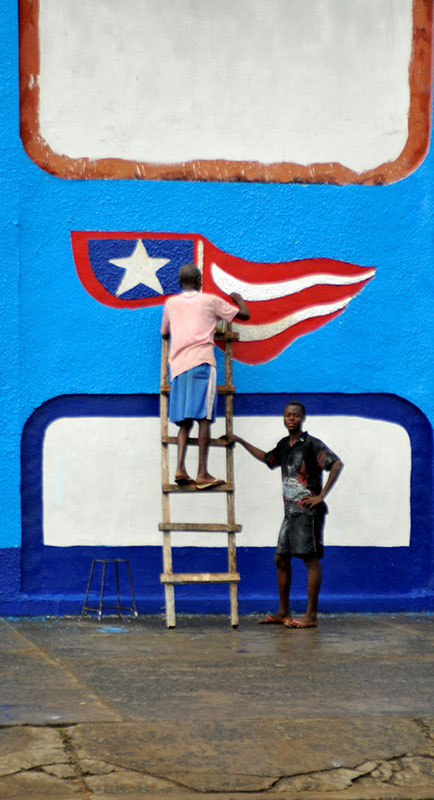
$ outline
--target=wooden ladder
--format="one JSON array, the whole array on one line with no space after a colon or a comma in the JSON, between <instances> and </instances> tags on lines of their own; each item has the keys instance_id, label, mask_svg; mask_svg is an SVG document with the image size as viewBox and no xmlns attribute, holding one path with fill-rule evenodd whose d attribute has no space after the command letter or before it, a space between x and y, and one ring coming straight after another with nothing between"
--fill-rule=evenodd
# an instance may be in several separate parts
<instances>
[{"instance_id":1,"label":"wooden ladder","mask_svg":"<svg viewBox=\"0 0 434 800\"><path fill-rule=\"evenodd\" d=\"M210 439L210 447L226 447L226 483L209 491L226 493L227 523L203 523L187 522L183 523L171 521L170 502L171 493L206 491L208 490L197 490L196 486L180 486L170 483L169 470L169 445L177 445L177 436L169 436L168 411L170 388L168 376L168 340L163 337L162 344L160 403L162 458L162 514L163 520L159 525L159 530L163 532L163 572L159 577L165 588L166 625L170 629L176 626L174 588L175 584L198 583L225 583L229 584L230 608L230 618L232 627L238 627L238 584L240 580L236 562L236 534L243 528L235 523L234 492L233 446L216 439ZM227 532L228 538L228 573L173 573L171 531L208 532L212 531ZM225 396L225 419L226 433L232 432L233 414L233 396L235 391L232 374L232 341L238 338L229 325L224 325L224 332L215 334L215 339L223 340L224 346L225 384L217 386L217 392ZM198 445L198 438L188 438L189 445Z\"/></svg>"}]
</instances>

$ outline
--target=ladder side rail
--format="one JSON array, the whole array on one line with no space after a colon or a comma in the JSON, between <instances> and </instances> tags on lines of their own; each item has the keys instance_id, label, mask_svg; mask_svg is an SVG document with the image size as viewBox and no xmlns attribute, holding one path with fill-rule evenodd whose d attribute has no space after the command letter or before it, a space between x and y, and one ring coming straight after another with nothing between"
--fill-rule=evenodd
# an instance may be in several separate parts
<instances>
[{"instance_id":1,"label":"ladder side rail","mask_svg":"<svg viewBox=\"0 0 434 800\"><path fill-rule=\"evenodd\" d=\"M232 339L228 338L225 341L225 383L228 387L233 385L233 354ZM238 587L237 583L230 582L229 587L229 591L231 618L231 627L237 627L239 623L238 604ZM234 532L228 532L228 572L231 574L237 573L236 542L236 536ZM234 447L229 445L226 449L226 465L227 483L235 489L234 476ZM225 394L225 424L226 434L233 432L233 394ZM235 498L234 491L231 491L226 494L227 500L227 517L228 525L232 527L235 525ZM230 335L232 329L229 324L228 329Z\"/></svg>"},{"instance_id":2,"label":"ladder side rail","mask_svg":"<svg viewBox=\"0 0 434 800\"><path fill-rule=\"evenodd\" d=\"M168 417L169 400L168 395L164 392L160 392L160 419L162 447L162 485L169 484L169 452L168 441L169 436ZM161 365L161 386L168 383L168 340L164 337L162 340ZM162 499L163 522L170 522L169 497L163 492Z\"/></svg>"},{"instance_id":3,"label":"ladder side rail","mask_svg":"<svg viewBox=\"0 0 434 800\"><path fill-rule=\"evenodd\" d=\"M160 410L162 453L162 487L169 483L169 465L168 422L168 407L169 401L167 393L160 391ZM176 622L175 613L174 585L166 582L164 586L165 596L166 624L167 628L175 627ZM171 530L163 531L163 567L164 575L173 575L173 566L171 540ZM168 384L168 362L169 346L168 339L163 336L161 355L161 387ZM170 494L162 491L162 519L164 525L171 522L170 507Z\"/></svg>"}]
</instances>

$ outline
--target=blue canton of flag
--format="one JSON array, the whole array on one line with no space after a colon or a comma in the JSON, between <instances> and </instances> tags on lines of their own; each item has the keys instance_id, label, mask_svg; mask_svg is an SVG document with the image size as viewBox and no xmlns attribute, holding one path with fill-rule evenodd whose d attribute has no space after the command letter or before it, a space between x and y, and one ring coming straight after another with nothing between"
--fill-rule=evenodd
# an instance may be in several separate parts
<instances>
[{"instance_id":1,"label":"blue canton of flag","mask_svg":"<svg viewBox=\"0 0 434 800\"><path fill-rule=\"evenodd\" d=\"M178 275L181 265L194 261L194 245L192 240L162 239L88 239L88 256L95 278L108 293L123 300L134 300L175 294L179 292Z\"/></svg>"}]
</instances>

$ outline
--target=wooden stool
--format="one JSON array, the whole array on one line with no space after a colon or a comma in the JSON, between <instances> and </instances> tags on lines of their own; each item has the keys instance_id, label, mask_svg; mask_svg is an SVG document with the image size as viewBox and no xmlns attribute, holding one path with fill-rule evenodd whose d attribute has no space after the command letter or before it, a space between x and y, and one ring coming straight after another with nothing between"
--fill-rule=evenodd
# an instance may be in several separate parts
<instances>
[{"instance_id":1,"label":"wooden stool","mask_svg":"<svg viewBox=\"0 0 434 800\"><path fill-rule=\"evenodd\" d=\"M119 617L122 618L121 610L132 611L135 617L138 616L129 562L130 561L116 558L114 559L94 559L92 563L84 601L81 613L82 619L87 611L98 612L98 621L101 621L103 606L103 599L107 564L114 564L115 568L115 573L117 600L116 606L105 606L105 609L116 609ZM125 607L120 605L119 579L119 564L125 564L129 582L133 606L131 607ZM90 590L96 563L102 563L101 583L100 594L100 600L98 608L87 606L87 601Z\"/></svg>"}]
</instances>

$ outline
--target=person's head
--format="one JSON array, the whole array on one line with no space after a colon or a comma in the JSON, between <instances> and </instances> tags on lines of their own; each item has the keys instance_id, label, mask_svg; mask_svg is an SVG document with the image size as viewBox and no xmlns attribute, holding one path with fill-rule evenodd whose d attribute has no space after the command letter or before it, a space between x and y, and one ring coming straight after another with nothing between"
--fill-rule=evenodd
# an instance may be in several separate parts
<instances>
[{"instance_id":1,"label":"person's head","mask_svg":"<svg viewBox=\"0 0 434 800\"><path fill-rule=\"evenodd\" d=\"M200 270L193 264L185 264L180 268L179 275L179 283L182 289L188 291L198 290L201 288L202 278Z\"/></svg>"},{"instance_id":2,"label":"person's head","mask_svg":"<svg viewBox=\"0 0 434 800\"><path fill-rule=\"evenodd\" d=\"M283 415L284 425L290 433L294 432L298 432L301 428L306 415L305 407L300 401L291 401L285 406Z\"/></svg>"}]
</instances>

